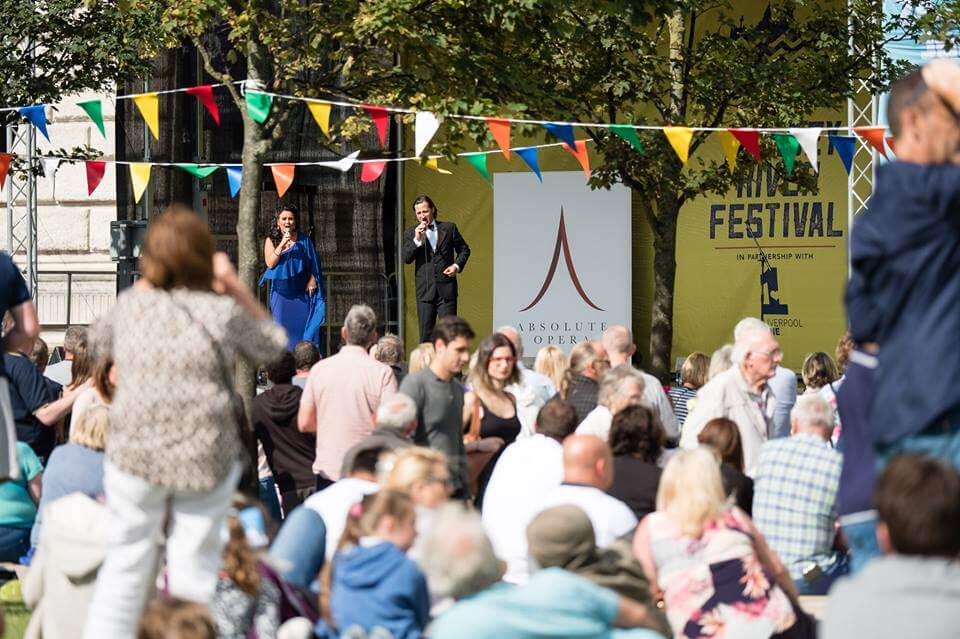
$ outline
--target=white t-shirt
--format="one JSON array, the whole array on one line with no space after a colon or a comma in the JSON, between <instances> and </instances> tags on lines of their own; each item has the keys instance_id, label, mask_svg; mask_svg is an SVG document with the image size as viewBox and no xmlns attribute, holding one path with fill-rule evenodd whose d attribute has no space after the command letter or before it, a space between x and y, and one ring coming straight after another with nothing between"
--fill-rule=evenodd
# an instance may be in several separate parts
<instances>
[{"instance_id":1,"label":"white t-shirt","mask_svg":"<svg viewBox=\"0 0 960 639\"><path fill-rule=\"evenodd\" d=\"M506 448L495 466L485 492L482 516L483 524L497 557L507 563L507 571L503 580L517 584L524 583L528 577L526 527L540 509L543 499L561 484L563 477L562 444L539 433L529 438L517 441Z\"/></svg>"},{"instance_id":2,"label":"white t-shirt","mask_svg":"<svg viewBox=\"0 0 960 639\"><path fill-rule=\"evenodd\" d=\"M598 404L581 422L575 432L578 435L593 435L607 441L612 422L613 415L607 407Z\"/></svg>"},{"instance_id":3,"label":"white t-shirt","mask_svg":"<svg viewBox=\"0 0 960 639\"><path fill-rule=\"evenodd\" d=\"M326 544L325 553L326 561L331 561L338 545L344 529L347 516L351 507L362 500L365 496L379 491L379 484L365 480L349 477L337 481L325 489L310 496L303 505L315 511L323 520L326 530Z\"/></svg>"},{"instance_id":4,"label":"white t-shirt","mask_svg":"<svg viewBox=\"0 0 960 639\"><path fill-rule=\"evenodd\" d=\"M546 497L538 513L555 506L564 505L574 505L580 507L587 515L593 525L597 546L602 548L607 546L618 538L634 530L639 523L633 513L623 502L592 486L561 484Z\"/></svg>"}]
</instances>

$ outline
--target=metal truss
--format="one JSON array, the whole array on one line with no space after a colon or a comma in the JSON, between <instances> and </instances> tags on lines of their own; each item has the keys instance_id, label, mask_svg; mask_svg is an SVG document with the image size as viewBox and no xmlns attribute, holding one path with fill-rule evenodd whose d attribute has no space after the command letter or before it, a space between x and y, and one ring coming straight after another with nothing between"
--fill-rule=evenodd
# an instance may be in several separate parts
<instances>
[{"instance_id":1,"label":"metal truss","mask_svg":"<svg viewBox=\"0 0 960 639\"><path fill-rule=\"evenodd\" d=\"M6 202L6 216L7 250L11 257L19 253L25 257L25 279L32 296L36 299L38 279L37 205L36 175L34 169L36 150L36 141L33 126L27 123L6 126L7 152L26 160L26 166L20 171L11 170L6 180L5 190Z\"/></svg>"}]
</instances>

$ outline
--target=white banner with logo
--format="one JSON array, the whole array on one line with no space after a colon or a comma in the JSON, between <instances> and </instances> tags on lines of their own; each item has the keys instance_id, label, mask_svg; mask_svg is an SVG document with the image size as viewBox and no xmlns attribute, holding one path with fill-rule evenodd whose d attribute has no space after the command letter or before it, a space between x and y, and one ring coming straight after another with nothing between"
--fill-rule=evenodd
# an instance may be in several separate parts
<instances>
[{"instance_id":1,"label":"white banner with logo","mask_svg":"<svg viewBox=\"0 0 960 639\"><path fill-rule=\"evenodd\" d=\"M609 190L590 190L581 172L543 172L543 185L530 184L537 179L529 173L495 173L494 178L494 270L493 310L494 327L509 325L518 327L530 358L543 346L555 345L567 352L577 343L598 337L609 326L615 324L631 325L631 202L629 190L620 184Z\"/></svg>"}]
</instances>

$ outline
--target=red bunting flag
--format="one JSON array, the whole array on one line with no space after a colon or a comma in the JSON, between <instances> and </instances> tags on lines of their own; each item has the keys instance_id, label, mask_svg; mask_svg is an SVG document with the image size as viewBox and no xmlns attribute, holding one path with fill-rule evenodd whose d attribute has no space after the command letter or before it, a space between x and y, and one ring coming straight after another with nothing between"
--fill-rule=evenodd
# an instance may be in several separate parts
<instances>
[{"instance_id":1,"label":"red bunting flag","mask_svg":"<svg viewBox=\"0 0 960 639\"><path fill-rule=\"evenodd\" d=\"M751 156L758 162L762 162L759 146L759 132L754 129L736 129L732 128L728 130Z\"/></svg>"},{"instance_id":2,"label":"red bunting flag","mask_svg":"<svg viewBox=\"0 0 960 639\"><path fill-rule=\"evenodd\" d=\"M279 164L271 166L272 174L276 185L278 196L282 198L294 181L295 165L291 164Z\"/></svg>"},{"instance_id":3,"label":"red bunting flag","mask_svg":"<svg viewBox=\"0 0 960 639\"><path fill-rule=\"evenodd\" d=\"M365 162L362 164L361 179L362 182L372 182L377 180L381 176L385 169L386 165L386 161L376 161L374 162Z\"/></svg>"},{"instance_id":4,"label":"red bunting flag","mask_svg":"<svg viewBox=\"0 0 960 639\"><path fill-rule=\"evenodd\" d=\"M576 148L575 150L565 143L562 147L576 157L583 169L586 177L589 181L590 175L590 171L589 158L585 140L580 140L575 142Z\"/></svg>"},{"instance_id":5,"label":"red bunting flag","mask_svg":"<svg viewBox=\"0 0 960 639\"><path fill-rule=\"evenodd\" d=\"M884 144L886 129L885 127L854 127L853 131L871 145L875 149L879 151L886 158L887 156Z\"/></svg>"},{"instance_id":6,"label":"red bunting flag","mask_svg":"<svg viewBox=\"0 0 960 639\"><path fill-rule=\"evenodd\" d=\"M186 93L197 98L210 114L218 126L220 125L219 111L213 95L213 89L211 85L204 85L187 88Z\"/></svg>"},{"instance_id":7,"label":"red bunting flag","mask_svg":"<svg viewBox=\"0 0 960 639\"><path fill-rule=\"evenodd\" d=\"M85 165L88 188L88 196L92 195L101 182L105 173L106 163L101 161L86 161Z\"/></svg>"},{"instance_id":8,"label":"red bunting flag","mask_svg":"<svg viewBox=\"0 0 960 639\"><path fill-rule=\"evenodd\" d=\"M10 154L4 153L0 153L0 188L4 187L6 177L9 170L10 164L14 156Z\"/></svg>"},{"instance_id":9,"label":"red bunting flag","mask_svg":"<svg viewBox=\"0 0 960 639\"><path fill-rule=\"evenodd\" d=\"M364 105L363 107L372 118L377 130L381 145L386 145L387 130L389 119L389 113L385 108L368 105Z\"/></svg>"},{"instance_id":10,"label":"red bunting flag","mask_svg":"<svg viewBox=\"0 0 960 639\"><path fill-rule=\"evenodd\" d=\"M888 147L893 154L896 155L896 152L894 144L894 138L892 137L886 137L885 139Z\"/></svg>"},{"instance_id":11,"label":"red bunting flag","mask_svg":"<svg viewBox=\"0 0 960 639\"><path fill-rule=\"evenodd\" d=\"M510 149L511 123L506 120L495 118L486 118L486 122L490 131L506 159L510 160Z\"/></svg>"}]
</instances>

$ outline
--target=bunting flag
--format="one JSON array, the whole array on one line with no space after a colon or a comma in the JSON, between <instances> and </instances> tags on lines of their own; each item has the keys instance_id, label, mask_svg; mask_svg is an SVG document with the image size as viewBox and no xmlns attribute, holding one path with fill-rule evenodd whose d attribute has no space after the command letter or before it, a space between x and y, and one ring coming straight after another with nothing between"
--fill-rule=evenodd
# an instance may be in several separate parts
<instances>
[{"instance_id":1,"label":"bunting flag","mask_svg":"<svg viewBox=\"0 0 960 639\"><path fill-rule=\"evenodd\" d=\"M151 168L152 165L148 163L131 163L129 166L131 180L133 187L135 203L139 203L140 200L149 183Z\"/></svg>"},{"instance_id":2,"label":"bunting flag","mask_svg":"<svg viewBox=\"0 0 960 639\"><path fill-rule=\"evenodd\" d=\"M693 132L692 128L684 127L668 126L663 128L663 132L684 166L688 162L689 147L692 140Z\"/></svg>"},{"instance_id":3,"label":"bunting flag","mask_svg":"<svg viewBox=\"0 0 960 639\"><path fill-rule=\"evenodd\" d=\"M154 138L159 140L159 98L157 93L148 93L134 97L134 101Z\"/></svg>"},{"instance_id":4,"label":"bunting flag","mask_svg":"<svg viewBox=\"0 0 960 639\"><path fill-rule=\"evenodd\" d=\"M487 166L487 154L483 153L476 154L467 154L463 155L466 159L482 176L486 181L492 185L492 180L489 174Z\"/></svg>"},{"instance_id":5,"label":"bunting flag","mask_svg":"<svg viewBox=\"0 0 960 639\"><path fill-rule=\"evenodd\" d=\"M799 142L793 135L782 133L775 133L773 137L782 157L787 173L792 173L795 163L796 157L799 151Z\"/></svg>"},{"instance_id":6,"label":"bunting flag","mask_svg":"<svg viewBox=\"0 0 960 639\"><path fill-rule=\"evenodd\" d=\"M102 103L100 99L95 99L91 100L79 102L76 105L84 110L97 127L103 137L106 139L105 127L104 125L102 107Z\"/></svg>"},{"instance_id":7,"label":"bunting flag","mask_svg":"<svg viewBox=\"0 0 960 639\"><path fill-rule=\"evenodd\" d=\"M362 105L373 120L380 140L381 146L386 144L387 133L389 118L389 113L386 108L369 105Z\"/></svg>"},{"instance_id":8,"label":"bunting flag","mask_svg":"<svg viewBox=\"0 0 960 639\"><path fill-rule=\"evenodd\" d=\"M326 103L312 102L308 102L307 107L323 133L329 138L330 117L332 108L330 104Z\"/></svg>"},{"instance_id":9,"label":"bunting flag","mask_svg":"<svg viewBox=\"0 0 960 639\"><path fill-rule=\"evenodd\" d=\"M60 160L57 158L43 158L42 163L45 177L50 180L51 190L51 198L57 203L56 192L56 173L60 165Z\"/></svg>"},{"instance_id":10,"label":"bunting flag","mask_svg":"<svg viewBox=\"0 0 960 639\"><path fill-rule=\"evenodd\" d=\"M439 121L433 113L428 111L417 111L415 118L415 156L420 157L438 130L440 125Z\"/></svg>"},{"instance_id":11,"label":"bunting flag","mask_svg":"<svg viewBox=\"0 0 960 639\"><path fill-rule=\"evenodd\" d=\"M572 149L576 143L573 126L568 124L547 123L542 125L546 130L554 136L562 141Z\"/></svg>"},{"instance_id":12,"label":"bunting flag","mask_svg":"<svg viewBox=\"0 0 960 639\"><path fill-rule=\"evenodd\" d=\"M5 180L7 176L11 162L14 156L6 153L0 153L0 188L3 188L5 184Z\"/></svg>"},{"instance_id":13,"label":"bunting flag","mask_svg":"<svg viewBox=\"0 0 960 639\"><path fill-rule=\"evenodd\" d=\"M537 179L542 183L542 176L538 165L537 148L531 148L515 149L517 153L536 175Z\"/></svg>"},{"instance_id":14,"label":"bunting flag","mask_svg":"<svg viewBox=\"0 0 960 639\"><path fill-rule=\"evenodd\" d=\"M849 136L842 136L831 133L827 136L830 143L837 153L841 160L848 174L851 172L855 147L856 138Z\"/></svg>"},{"instance_id":15,"label":"bunting flag","mask_svg":"<svg viewBox=\"0 0 960 639\"><path fill-rule=\"evenodd\" d=\"M362 164L361 177L361 182L372 182L377 180L383 173L386 167L387 161L376 161L374 162L366 162Z\"/></svg>"},{"instance_id":16,"label":"bunting flag","mask_svg":"<svg viewBox=\"0 0 960 639\"><path fill-rule=\"evenodd\" d=\"M637 130L633 126L625 124L618 124L609 126L609 130L626 141L640 153L644 152L643 146L638 136Z\"/></svg>"},{"instance_id":17,"label":"bunting flag","mask_svg":"<svg viewBox=\"0 0 960 639\"><path fill-rule=\"evenodd\" d=\"M743 129L733 128L728 130L751 156L758 162L762 162L759 145L759 132L754 129Z\"/></svg>"},{"instance_id":18,"label":"bunting flag","mask_svg":"<svg viewBox=\"0 0 960 639\"><path fill-rule=\"evenodd\" d=\"M186 93L194 97L204 106L219 127L220 121L219 111L213 93L213 87L210 85L194 86L187 89Z\"/></svg>"},{"instance_id":19,"label":"bunting flag","mask_svg":"<svg viewBox=\"0 0 960 639\"><path fill-rule=\"evenodd\" d=\"M236 198L240 190L242 183L242 167L238 166L228 166L226 168L231 197Z\"/></svg>"},{"instance_id":20,"label":"bunting flag","mask_svg":"<svg viewBox=\"0 0 960 639\"><path fill-rule=\"evenodd\" d=\"M257 91L246 90L244 95L247 112L254 121L261 124L267 120L272 107L273 97L271 94L262 93Z\"/></svg>"},{"instance_id":21,"label":"bunting flag","mask_svg":"<svg viewBox=\"0 0 960 639\"><path fill-rule=\"evenodd\" d=\"M887 159L886 150L884 144L886 129L885 127L853 127L854 133L862 138L869 143L872 147L878 151Z\"/></svg>"},{"instance_id":22,"label":"bunting flag","mask_svg":"<svg viewBox=\"0 0 960 639\"><path fill-rule=\"evenodd\" d=\"M337 169L344 173L354 166L361 151L358 150L336 161L319 162L318 165Z\"/></svg>"},{"instance_id":23,"label":"bunting flag","mask_svg":"<svg viewBox=\"0 0 960 639\"><path fill-rule=\"evenodd\" d=\"M45 105L33 105L35 106L22 107L18 109L19 113L44 135L48 142L50 141L46 125Z\"/></svg>"},{"instance_id":24,"label":"bunting flag","mask_svg":"<svg viewBox=\"0 0 960 639\"><path fill-rule=\"evenodd\" d=\"M719 140L731 174L734 172L735 168L738 150L741 145L738 139L730 131L720 131L718 134Z\"/></svg>"},{"instance_id":25,"label":"bunting flag","mask_svg":"<svg viewBox=\"0 0 960 639\"><path fill-rule=\"evenodd\" d=\"M275 164L270 167L277 190L278 197L282 198L294 181L295 169L295 164Z\"/></svg>"},{"instance_id":26,"label":"bunting flag","mask_svg":"<svg viewBox=\"0 0 960 639\"><path fill-rule=\"evenodd\" d=\"M510 147L511 125L510 121L494 118L486 118L486 122L491 133L506 159L510 160Z\"/></svg>"},{"instance_id":27,"label":"bunting flag","mask_svg":"<svg viewBox=\"0 0 960 639\"><path fill-rule=\"evenodd\" d=\"M179 164L174 165L193 175L199 179L203 179L211 175L219 169L219 165L204 165L179 163Z\"/></svg>"},{"instance_id":28,"label":"bunting flag","mask_svg":"<svg viewBox=\"0 0 960 639\"><path fill-rule=\"evenodd\" d=\"M895 155L896 155L896 150L894 144L894 138L892 137L886 137L885 139L887 146L891 152Z\"/></svg>"},{"instance_id":29,"label":"bunting flag","mask_svg":"<svg viewBox=\"0 0 960 639\"><path fill-rule=\"evenodd\" d=\"M590 177L590 169L589 158L585 140L576 141L574 149L566 145L562 147L575 156L582 167L586 177L589 181Z\"/></svg>"},{"instance_id":30,"label":"bunting flag","mask_svg":"<svg viewBox=\"0 0 960 639\"><path fill-rule=\"evenodd\" d=\"M92 195L101 182L105 173L106 163L101 161L85 161L85 168L88 190L88 196Z\"/></svg>"},{"instance_id":31,"label":"bunting flag","mask_svg":"<svg viewBox=\"0 0 960 639\"><path fill-rule=\"evenodd\" d=\"M789 133L798 141L799 145L803 150L815 173L818 173L818 146L819 140L822 130L821 128L789 128Z\"/></svg>"},{"instance_id":32,"label":"bunting flag","mask_svg":"<svg viewBox=\"0 0 960 639\"><path fill-rule=\"evenodd\" d=\"M440 168L438 162L438 158L428 158L424 166L441 174L447 175L451 175L453 173L448 170Z\"/></svg>"}]
</instances>

